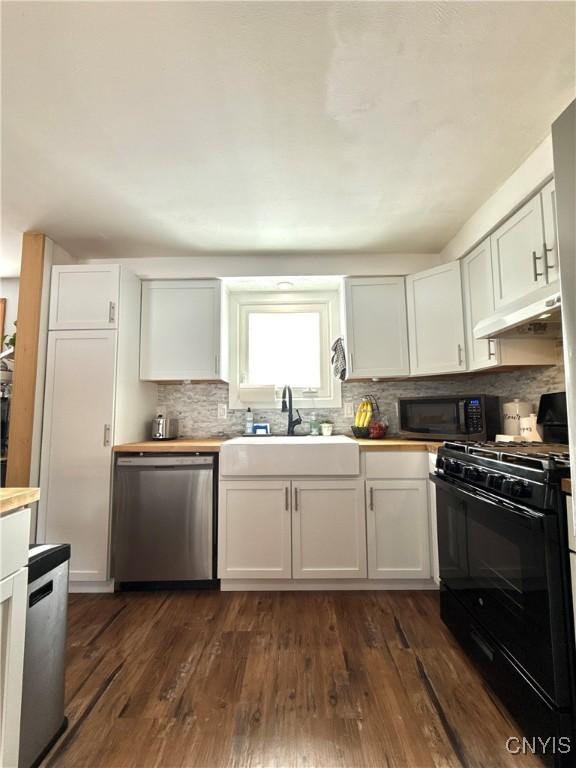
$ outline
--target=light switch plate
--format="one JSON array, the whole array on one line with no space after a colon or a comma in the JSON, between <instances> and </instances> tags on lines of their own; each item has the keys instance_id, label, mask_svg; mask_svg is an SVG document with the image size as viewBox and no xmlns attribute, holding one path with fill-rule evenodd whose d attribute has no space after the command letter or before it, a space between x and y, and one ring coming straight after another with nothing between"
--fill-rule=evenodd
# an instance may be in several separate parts
<instances>
[{"instance_id":1,"label":"light switch plate","mask_svg":"<svg viewBox=\"0 0 576 768\"><path fill-rule=\"evenodd\" d=\"M354 406L352 402L346 402L344 405L344 417L347 418L353 418L354 416Z\"/></svg>"},{"instance_id":2,"label":"light switch plate","mask_svg":"<svg viewBox=\"0 0 576 768\"><path fill-rule=\"evenodd\" d=\"M220 403L218 404L217 415L218 419L226 419L227 417L227 405L224 403Z\"/></svg>"}]
</instances>

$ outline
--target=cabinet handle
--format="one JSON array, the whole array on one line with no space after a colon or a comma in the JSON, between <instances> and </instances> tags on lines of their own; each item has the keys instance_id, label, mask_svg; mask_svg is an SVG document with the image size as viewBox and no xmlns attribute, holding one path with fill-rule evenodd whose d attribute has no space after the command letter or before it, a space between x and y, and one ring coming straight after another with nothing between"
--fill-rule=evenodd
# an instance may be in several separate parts
<instances>
[{"instance_id":1,"label":"cabinet handle","mask_svg":"<svg viewBox=\"0 0 576 768\"><path fill-rule=\"evenodd\" d=\"M350 372L353 373L354 371L354 357L353 352L350 352L349 356L350 358Z\"/></svg>"},{"instance_id":2,"label":"cabinet handle","mask_svg":"<svg viewBox=\"0 0 576 768\"><path fill-rule=\"evenodd\" d=\"M104 432L103 443L104 447L109 447L111 442L111 425L109 424L105 424L104 427Z\"/></svg>"},{"instance_id":3,"label":"cabinet handle","mask_svg":"<svg viewBox=\"0 0 576 768\"><path fill-rule=\"evenodd\" d=\"M495 340L493 339L488 339L488 355L489 359L496 358Z\"/></svg>"},{"instance_id":4,"label":"cabinet handle","mask_svg":"<svg viewBox=\"0 0 576 768\"><path fill-rule=\"evenodd\" d=\"M462 355L463 351L463 348L461 344L458 344L457 348L458 350L458 366L461 366L463 363L463 359Z\"/></svg>"},{"instance_id":5,"label":"cabinet handle","mask_svg":"<svg viewBox=\"0 0 576 768\"><path fill-rule=\"evenodd\" d=\"M289 489L287 485L285 488L285 511L288 511L289 509Z\"/></svg>"},{"instance_id":6,"label":"cabinet handle","mask_svg":"<svg viewBox=\"0 0 576 768\"><path fill-rule=\"evenodd\" d=\"M111 301L109 303L109 320L110 324L115 322L116 310L116 306L115 302Z\"/></svg>"},{"instance_id":7,"label":"cabinet handle","mask_svg":"<svg viewBox=\"0 0 576 768\"><path fill-rule=\"evenodd\" d=\"M556 268L556 264L553 263L551 264L548 259L548 254L553 253L554 249L553 247L551 248L547 247L546 241L544 241L543 245L544 265L547 272L552 269Z\"/></svg>"},{"instance_id":8,"label":"cabinet handle","mask_svg":"<svg viewBox=\"0 0 576 768\"><path fill-rule=\"evenodd\" d=\"M217 353L215 356L215 372L218 377L219 374L219 356Z\"/></svg>"},{"instance_id":9,"label":"cabinet handle","mask_svg":"<svg viewBox=\"0 0 576 768\"><path fill-rule=\"evenodd\" d=\"M537 255L536 251L532 251L533 269L533 278L536 283L539 277L544 275L544 273L538 271L538 266L537 262L544 257Z\"/></svg>"},{"instance_id":10,"label":"cabinet handle","mask_svg":"<svg viewBox=\"0 0 576 768\"><path fill-rule=\"evenodd\" d=\"M299 505L298 488L294 488L294 499L295 505L294 507L295 511L299 511Z\"/></svg>"},{"instance_id":11,"label":"cabinet handle","mask_svg":"<svg viewBox=\"0 0 576 768\"><path fill-rule=\"evenodd\" d=\"M374 491L373 487L369 487L369 507L372 512L374 509Z\"/></svg>"}]
</instances>

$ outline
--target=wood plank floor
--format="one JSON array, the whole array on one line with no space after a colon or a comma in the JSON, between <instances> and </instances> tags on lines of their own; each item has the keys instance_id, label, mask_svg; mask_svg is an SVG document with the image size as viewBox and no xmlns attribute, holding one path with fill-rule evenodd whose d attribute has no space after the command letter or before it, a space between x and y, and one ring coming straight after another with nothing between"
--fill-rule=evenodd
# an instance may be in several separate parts
<instances>
[{"instance_id":1,"label":"wood plank floor","mask_svg":"<svg viewBox=\"0 0 576 768\"><path fill-rule=\"evenodd\" d=\"M67 675L67 711L70 727L45 760L43 766L81 768L246 768L274 766L281 768L501 768L542 765L535 757L514 757L505 750L506 738L521 734L440 622L436 592L262 593L162 592L70 597Z\"/></svg>"}]
</instances>

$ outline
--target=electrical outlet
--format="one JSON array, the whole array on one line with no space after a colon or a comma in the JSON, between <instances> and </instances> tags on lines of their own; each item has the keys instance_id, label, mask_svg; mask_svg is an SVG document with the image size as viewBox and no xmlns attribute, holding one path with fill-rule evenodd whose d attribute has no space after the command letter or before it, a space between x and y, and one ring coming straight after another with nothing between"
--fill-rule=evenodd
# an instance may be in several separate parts
<instances>
[{"instance_id":1,"label":"electrical outlet","mask_svg":"<svg viewBox=\"0 0 576 768\"><path fill-rule=\"evenodd\" d=\"M224 403L219 403L218 406L217 411L217 415L218 419L227 419L227 405Z\"/></svg>"},{"instance_id":2,"label":"electrical outlet","mask_svg":"<svg viewBox=\"0 0 576 768\"><path fill-rule=\"evenodd\" d=\"M353 418L354 416L354 406L352 402L346 402L344 405L344 417L347 418Z\"/></svg>"}]
</instances>

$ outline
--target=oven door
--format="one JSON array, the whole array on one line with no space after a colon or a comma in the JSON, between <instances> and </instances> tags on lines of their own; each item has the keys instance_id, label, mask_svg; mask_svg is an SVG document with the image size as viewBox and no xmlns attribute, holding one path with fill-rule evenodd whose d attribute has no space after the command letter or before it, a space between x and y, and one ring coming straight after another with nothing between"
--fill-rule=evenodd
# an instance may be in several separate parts
<instances>
[{"instance_id":1,"label":"oven door","mask_svg":"<svg viewBox=\"0 0 576 768\"><path fill-rule=\"evenodd\" d=\"M433 475L437 490L437 517L441 579L475 618L556 704L562 705L570 693L558 674L557 658L559 653L557 627L562 618L553 616L555 596L562 591L560 571L553 563L561 561L554 515L545 515L475 489L467 489Z\"/></svg>"},{"instance_id":2,"label":"oven door","mask_svg":"<svg viewBox=\"0 0 576 768\"><path fill-rule=\"evenodd\" d=\"M436 437L440 439L458 439L466 435L466 424L465 401L458 398L418 398L412 399L399 399L399 421L401 434L410 437Z\"/></svg>"}]
</instances>

